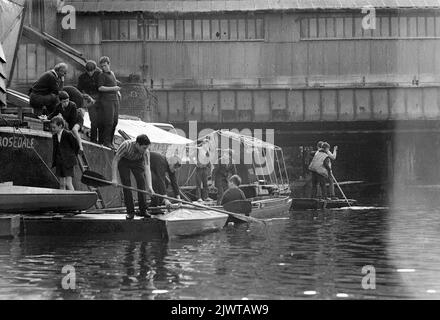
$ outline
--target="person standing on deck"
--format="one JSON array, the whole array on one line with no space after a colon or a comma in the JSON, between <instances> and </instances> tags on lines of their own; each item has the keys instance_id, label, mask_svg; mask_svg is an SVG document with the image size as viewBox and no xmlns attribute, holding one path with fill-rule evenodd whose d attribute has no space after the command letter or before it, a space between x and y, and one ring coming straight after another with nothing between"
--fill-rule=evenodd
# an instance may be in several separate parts
<instances>
[{"instance_id":1,"label":"person standing on deck","mask_svg":"<svg viewBox=\"0 0 440 320\"><path fill-rule=\"evenodd\" d=\"M329 178L329 172L331 172L330 161L329 155L327 153L330 147L327 143L324 142L319 150L315 154L308 168L312 173L312 189L311 198L316 198L317 194L317 190L318 184L321 189L322 196L325 200L327 197L326 183Z\"/></svg>"},{"instance_id":2,"label":"person standing on deck","mask_svg":"<svg viewBox=\"0 0 440 320\"><path fill-rule=\"evenodd\" d=\"M180 190L178 185L176 176L176 172L181 166L181 160L176 155L168 159L163 155L157 152L150 152L150 167L152 179L152 185L157 194L167 195L167 189L168 185L166 177L167 175L174 193L174 198L180 199ZM169 200L158 197L153 196L151 200L151 206L154 207L160 206L163 202L167 207L171 207L171 203ZM153 211L149 213L154 214Z\"/></svg>"},{"instance_id":3,"label":"person standing on deck","mask_svg":"<svg viewBox=\"0 0 440 320\"><path fill-rule=\"evenodd\" d=\"M209 141L206 137L202 142L201 146L197 146L196 158L197 156L196 163L196 197L199 202L206 200L212 200L207 196L209 196L208 191L209 193L208 186L208 178L210 174L212 165L210 159Z\"/></svg>"},{"instance_id":4,"label":"person standing on deck","mask_svg":"<svg viewBox=\"0 0 440 320\"><path fill-rule=\"evenodd\" d=\"M232 161L232 150L225 150L218 159L218 164L214 165L214 168L212 172L212 175L214 179L214 184L217 189L217 204L220 204L222 198L224 193L228 187L228 178L236 173L235 167Z\"/></svg>"},{"instance_id":5,"label":"person standing on deck","mask_svg":"<svg viewBox=\"0 0 440 320\"><path fill-rule=\"evenodd\" d=\"M67 73L68 69L67 64L63 63L58 63L54 68L48 71L44 72L36 82L32 86L29 91L29 102L31 107L34 108L34 113L38 116L42 115L46 115L52 113L56 106L59 102L58 95L59 91L63 88L64 77Z\"/></svg>"},{"instance_id":6,"label":"person standing on deck","mask_svg":"<svg viewBox=\"0 0 440 320\"><path fill-rule=\"evenodd\" d=\"M74 190L72 179L74 175L74 167L77 163L77 155L79 151L79 146L77 140L71 132L64 129L65 123L64 119L60 116L55 116L51 121L51 128L53 133L53 155L52 160L53 162L52 167L56 167L56 174L60 182L60 189L65 190L65 189Z\"/></svg>"},{"instance_id":7,"label":"person standing on deck","mask_svg":"<svg viewBox=\"0 0 440 320\"><path fill-rule=\"evenodd\" d=\"M332 172L331 167L332 169L332 161L336 160L338 146L334 146L333 154L331 151L330 153L330 145L326 142L325 144L326 148L324 148L329 157L329 164L330 170L328 171L329 179L329 190L330 196L332 200L336 200L338 199L335 195L334 183L335 183ZM328 145L328 149L327 147Z\"/></svg>"},{"instance_id":8,"label":"person standing on deck","mask_svg":"<svg viewBox=\"0 0 440 320\"><path fill-rule=\"evenodd\" d=\"M87 101L88 105L88 111L91 124L90 133L90 141L94 143L98 143L98 132L99 120L98 115L101 113L99 103L98 78L101 72L101 70L97 68L96 61L90 60L86 62L85 69L87 70L79 76L78 81L77 87L79 91L83 93L83 98Z\"/></svg>"},{"instance_id":9,"label":"person standing on deck","mask_svg":"<svg viewBox=\"0 0 440 320\"><path fill-rule=\"evenodd\" d=\"M55 110L47 117L48 121L57 116L60 116L67 122L68 128L73 134L78 141L79 149L82 154L83 150L81 137L79 132L83 124L83 118L75 103L71 101L68 93L64 91L59 91L59 97L60 103L56 106Z\"/></svg>"},{"instance_id":10,"label":"person standing on deck","mask_svg":"<svg viewBox=\"0 0 440 320\"><path fill-rule=\"evenodd\" d=\"M98 128L99 143L109 148L113 148L113 141L114 133L118 120L119 104L120 94L119 92L121 89L114 74L110 69L110 61L109 57L104 56L99 59L99 64L102 71L98 76L98 84L100 111L97 116L100 120L100 125Z\"/></svg>"},{"instance_id":11,"label":"person standing on deck","mask_svg":"<svg viewBox=\"0 0 440 320\"><path fill-rule=\"evenodd\" d=\"M138 135L135 141L131 140L123 141L117 150L112 162L112 184L117 187L118 183L118 170L122 185L130 187L131 183L130 172L134 175L138 189L153 193L151 172L150 169L150 155L149 153L150 139L144 134ZM124 197L124 201L127 211L126 219L133 219L135 214L133 197L131 191L124 188L123 191ZM139 216L147 216L147 208L146 197L144 193L138 191L139 212Z\"/></svg>"},{"instance_id":12,"label":"person standing on deck","mask_svg":"<svg viewBox=\"0 0 440 320\"><path fill-rule=\"evenodd\" d=\"M246 198L243 192L239 187L241 183L241 179L238 175L234 175L229 178L228 187L228 188L222 197L221 201L220 202L221 205L225 205L227 203L238 200L246 200Z\"/></svg>"}]
</instances>

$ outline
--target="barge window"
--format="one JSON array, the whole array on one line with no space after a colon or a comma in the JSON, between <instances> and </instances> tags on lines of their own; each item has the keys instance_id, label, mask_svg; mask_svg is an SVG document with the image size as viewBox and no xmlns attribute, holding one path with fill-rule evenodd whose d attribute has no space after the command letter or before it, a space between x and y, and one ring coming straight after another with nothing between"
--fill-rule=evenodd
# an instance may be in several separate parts
<instances>
[{"instance_id":1,"label":"barge window","mask_svg":"<svg viewBox=\"0 0 440 320\"><path fill-rule=\"evenodd\" d=\"M371 29L364 29L362 24L365 17L361 15L355 14L345 15L332 13L327 16L323 14L306 16L300 19L299 28L301 40L318 39L367 38L415 38L440 37L440 32L436 32L439 28L437 23L440 19L437 15L428 13L424 15L415 16L410 14L403 15L391 14L386 14L376 15L375 24L375 28Z\"/></svg>"},{"instance_id":2,"label":"barge window","mask_svg":"<svg viewBox=\"0 0 440 320\"><path fill-rule=\"evenodd\" d=\"M102 40L107 41L111 40L124 41L150 40L167 41L180 41L184 40L188 41L215 41L213 40L229 41L264 40L265 34L265 28L264 19L261 18L240 16L232 16L221 19L210 19L209 17L193 18L167 19L138 19L130 18L124 19L112 18L114 19L105 18L102 20L101 29Z\"/></svg>"}]
</instances>

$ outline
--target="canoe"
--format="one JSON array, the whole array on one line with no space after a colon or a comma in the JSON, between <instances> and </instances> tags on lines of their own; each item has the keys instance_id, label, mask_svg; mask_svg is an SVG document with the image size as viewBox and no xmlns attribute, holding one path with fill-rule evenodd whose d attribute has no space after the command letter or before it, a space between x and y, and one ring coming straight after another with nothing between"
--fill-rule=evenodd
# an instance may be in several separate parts
<instances>
[{"instance_id":1,"label":"canoe","mask_svg":"<svg viewBox=\"0 0 440 320\"><path fill-rule=\"evenodd\" d=\"M267 219L280 217L284 216L289 215L289 210L291 206L292 199L286 196L282 197L269 198L258 200L252 200L252 210L250 214L251 217L262 219Z\"/></svg>"},{"instance_id":2,"label":"canoe","mask_svg":"<svg viewBox=\"0 0 440 320\"><path fill-rule=\"evenodd\" d=\"M167 231L168 237L175 237L190 236L218 230L222 229L224 227L229 216L226 214L210 210L199 209L183 207L166 213L158 215L153 215L154 218L164 222Z\"/></svg>"},{"instance_id":3,"label":"canoe","mask_svg":"<svg viewBox=\"0 0 440 320\"><path fill-rule=\"evenodd\" d=\"M85 210L95 205L97 198L96 192L82 191L75 191L55 189L23 186L0 185L0 212L15 213L29 213L54 211L58 211L62 212L71 211Z\"/></svg>"},{"instance_id":4,"label":"canoe","mask_svg":"<svg viewBox=\"0 0 440 320\"><path fill-rule=\"evenodd\" d=\"M318 199L310 198L292 198L291 210L314 210L335 209L349 206L344 199L330 200ZM348 199L349 204L353 206L356 202L356 200Z\"/></svg>"},{"instance_id":5,"label":"canoe","mask_svg":"<svg viewBox=\"0 0 440 320\"><path fill-rule=\"evenodd\" d=\"M292 199L287 196L281 196L277 197L261 197L246 199L251 202L252 208L251 212L245 215L253 218L262 219L270 219L284 217L289 216ZM214 201L210 202L203 202L203 204L207 206L211 206L217 209L225 210L222 206L218 206ZM228 222L240 223L244 223L245 221L229 216ZM235 210L230 212L241 214L245 214Z\"/></svg>"}]
</instances>

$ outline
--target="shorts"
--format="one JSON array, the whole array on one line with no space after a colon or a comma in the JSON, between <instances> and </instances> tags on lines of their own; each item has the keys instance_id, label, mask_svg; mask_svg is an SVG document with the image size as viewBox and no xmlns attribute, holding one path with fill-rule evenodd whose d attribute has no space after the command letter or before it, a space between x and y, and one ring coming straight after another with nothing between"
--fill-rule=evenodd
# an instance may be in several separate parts
<instances>
[{"instance_id":1,"label":"shorts","mask_svg":"<svg viewBox=\"0 0 440 320\"><path fill-rule=\"evenodd\" d=\"M74 167L66 167L62 165L57 165L56 168L56 175L59 177L74 177Z\"/></svg>"}]
</instances>

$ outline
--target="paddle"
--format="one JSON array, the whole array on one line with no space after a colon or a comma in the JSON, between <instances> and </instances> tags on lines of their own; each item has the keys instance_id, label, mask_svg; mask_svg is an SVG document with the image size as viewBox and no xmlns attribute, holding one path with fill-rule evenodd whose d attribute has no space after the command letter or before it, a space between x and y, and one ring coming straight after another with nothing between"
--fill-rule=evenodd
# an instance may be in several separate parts
<instances>
[{"instance_id":1,"label":"paddle","mask_svg":"<svg viewBox=\"0 0 440 320\"><path fill-rule=\"evenodd\" d=\"M154 193L150 193L146 191L131 187L118 184L117 186L122 188L147 194L174 201L179 202L201 208L226 214L239 220L242 220L246 222L254 222L261 223L265 224L265 222L259 219L254 218L245 216L244 215L230 212L213 207L205 206L198 203L194 203ZM93 171L85 170L80 181L85 184L90 186L97 187L111 186L113 184L109 181L103 176Z\"/></svg>"},{"instance_id":2,"label":"paddle","mask_svg":"<svg viewBox=\"0 0 440 320\"><path fill-rule=\"evenodd\" d=\"M343 196L347 203L350 208L351 206L351 205L341 188L339 184L335 178L332 171L330 171L331 175L331 176L335 182L339 190Z\"/></svg>"}]
</instances>

